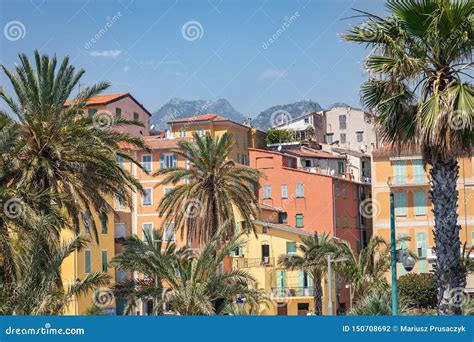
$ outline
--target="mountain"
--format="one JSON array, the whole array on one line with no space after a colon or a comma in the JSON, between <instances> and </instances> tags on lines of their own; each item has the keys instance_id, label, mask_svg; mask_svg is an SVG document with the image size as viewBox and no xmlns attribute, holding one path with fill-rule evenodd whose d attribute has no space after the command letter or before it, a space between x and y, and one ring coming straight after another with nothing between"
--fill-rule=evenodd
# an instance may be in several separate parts
<instances>
[{"instance_id":1,"label":"mountain","mask_svg":"<svg viewBox=\"0 0 474 342\"><path fill-rule=\"evenodd\" d=\"M298 102L293 103L284 105L279 105L271 107L262 112L252 121L252 125L262 130L266 130L271 127L276 125L279 119L287 120L293 118L295 118L307 113L314 112L322 110L322 107L316 102L303 100Z\"/></svg>"},{"instance_id":2,"label":"mountain","mask_svg":"<svg viewBox=\"0 0 474 342\"><path fill-rule=\"evenodd\" d=\"M155 125L155 130L163 130L168 128L167 122L171 120L211 113L220 115L242 124L246 119L243 114L239 112L225 99L220 99L216 101L198 100L187 100L176 98L172 98L169 102L165 103L160 109L152 114L151 122Z\"/></svg>"}]
</instances>

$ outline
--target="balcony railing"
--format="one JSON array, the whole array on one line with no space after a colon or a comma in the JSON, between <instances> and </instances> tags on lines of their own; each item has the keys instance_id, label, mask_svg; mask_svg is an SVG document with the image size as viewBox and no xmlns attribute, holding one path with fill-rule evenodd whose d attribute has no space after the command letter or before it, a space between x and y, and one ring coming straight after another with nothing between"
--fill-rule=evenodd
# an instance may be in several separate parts
<instances>
[{"instance_id":1,"label":"balcony railing","mask_svg":"<svg viewBox=\"0 0 474 342\"><path fill-rule=\"evenodd\" d=\"M238 268L246 268L265 267L274 267L275 263L274 258L266 257L262 258L234 258L234 265Z\"/></svg>"},{"instance_id":2,"label":"balcony railing","mask_svg":"<svg viewBox=\"0 0 474 342\"><path fill-rule=\"evenodd\" d=\"M272 288L272 294L276 297L285 297L283 298L292 297L298 297L313 296L314 292L312 287L278 287L276 288Z\"/></svg>"},{"instance_id":3,"label":"balcony railing","mask_svg":"<svg viewBox=\"0 0 474 342\"><path fill-rule=\"evenodd\" d=\"M417 174L413 175L408 175L405 177L399 176L389 177L389 182L390 186L395 187L411 186L422 185L427 185L428 181L427 177L423 174Z\"/></svg>"}]
</instances>

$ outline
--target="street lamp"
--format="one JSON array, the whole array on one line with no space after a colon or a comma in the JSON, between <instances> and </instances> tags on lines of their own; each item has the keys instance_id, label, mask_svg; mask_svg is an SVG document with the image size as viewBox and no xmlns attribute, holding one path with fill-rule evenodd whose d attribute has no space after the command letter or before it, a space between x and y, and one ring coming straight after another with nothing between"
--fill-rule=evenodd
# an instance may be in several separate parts
<instances>
[{"instance_id":1,"label":"street lamp","mask_svg":"<svg viewBox=\"0 0 474 342\"><path fill-rule=\"evenodd\" d=\"M343 262L348 260L348 258L346 257L342 257L335 259L331 259L331 254L327 254L326 256L327 260L328 276L328 309L329 315L333 315L332 291L332 277L333 279L332 272L332 263Z\"/></svg>"},{"instance_id":2,"label":"street lamp","mask_svg":"<svg viewBox=\"0 0 474 342\"><path fill-rule=\"evenodd\" d=\"M392 315L398 315L398 310L397 277L397 261L396 242L395 225L394 194L391 188L391 178L389 177L387 181L390 191L390 231L391 239L390 243L391 249L391 278L392 280L391 293Z\"/></svg>"}]
</instances>

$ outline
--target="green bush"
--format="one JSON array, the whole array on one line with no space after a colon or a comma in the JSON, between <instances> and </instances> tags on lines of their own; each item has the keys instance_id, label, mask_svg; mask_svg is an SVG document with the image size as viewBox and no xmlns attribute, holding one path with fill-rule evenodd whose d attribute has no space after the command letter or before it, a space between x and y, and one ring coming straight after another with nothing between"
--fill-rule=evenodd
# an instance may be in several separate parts
<instances>
[{"instance_id":1,"label":"green bush","mask_svg":"<svg viewBox=\"0 0 474 342\"><path fill-rule=\"evenodd\" d=\"M437 289L434 278L434 275L430 273L422 273L420 274L411 273L401 276L398 280L398 288L400 297L407 301L412 306L419 308L426 308L435 307L437 304Z\"/></svg>"},{"instance_id":2,"label":"green bush","mask_svg":"<svg viewBox=\"0 0 474 342\"><path fill-rule=\"evenodd\" d=\"M285 130L269 129L266 133L266 143L269 144L291 142L295 141L295 134L294 130Z\"/></svg>"}]
</instances>

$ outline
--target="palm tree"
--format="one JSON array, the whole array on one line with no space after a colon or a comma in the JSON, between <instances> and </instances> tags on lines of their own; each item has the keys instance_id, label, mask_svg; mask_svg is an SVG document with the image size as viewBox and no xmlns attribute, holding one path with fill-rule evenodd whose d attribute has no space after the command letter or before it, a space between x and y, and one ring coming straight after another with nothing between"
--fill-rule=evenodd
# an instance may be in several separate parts
<instances>
[{"instance_id":1,"label":"palm tree","mask_svg":"<svg viewBox=\"0 0 474 342\"><path fill-rule=\"evenodd\" d=\"M460 314L460 309L454 303L455 290L465 286L465 275L461 269L459 230L457 220L458 194L456 186L458 178L458 158L470 155L472 150L474 118L474 88L470 82L474 41L474 30L473 19L474 3L469 0L406 0L402 1L388 0L386 6L391 14L384 18L360 11L365 20L361 25L350 28L343 36L345 40L366 44L373 49L364 62L370 79L361 86L362 103L377 114L377 128L381 141L394 145L399 149L405 146L420 146L425 164L430 164L431 195L435 217L435 231L436 271L438 291L438 314Z\"/></svg>"},{"instance_id":2,"label":"palm tree","mask_svg":"<svg viewBox=\"0 0 474 342\"><path fill-rule=\"evenodd\" d=\"M231 312L237 298L241 298L249 312L254 312L267 299L263 291L255 288L256 282L249 274L242 270L221 271L221 266L225 258L229 257L235 249L242 246L244 242L239 240L241 235L236 235L222 246L220 236L215 237L207 243L195 254L182 255L174 266L168 273L166 281L168 288L165 292L164 301L169 304L173 311L180 315L217 315Z\"/></svg>"},{"instance_id":3,"label":"palm tree","mask_svg":"<svg viewBox=\"0 0 474 342\"><path fill-rule=\"evenodd\" d=\"M73 253L82 249L87 246L89 240L83 236L77 236L65 243L61 244L53 241L47 250L37 241L44 241L44 234L50 224L46 219L31 231L28 239L15 239L11 242L15 247L14 267L15 281L14 293L10 295L4 290L8 285L0 278L1 297L0 295L0 314L5 315L60 315L70 303L78 297L88 293L94 288L107 285L109 281L109 276L101 272L96 272L86 275L84 279L80 280L73 284L65 287L59 274L58 270L65 259Z\"/></svg>"},{"instance_id":4,"label":"palm tree","mask_svg":"<svg viewBox=\"0 0 474 342\"><path fill-rule=\"evenodd\" d=\"M327 262L326 255L330 254L334 255L339 252L337 244L330 236L323 233L322 235L315 234L308 237L302 238L302 243L297 247L301 254L288 254L280 256L278 262L280 266L292 270L301 270L306 272L313 278L313 289L314 311L314 315L322 315L322 279L327 271Z\"/></svg>"},{"instance_id":5,"label":"palm tree","mask_svg":"<svg viewBox=\"0 0 474 342\"><path fill-rule=\"evenodd\" d=\"M189 167L177 167L159 170L153 176L165 176L160 184L172 184L176 186L162 198L158 208L159 213L164 216L164 224L174 222L176 229L186 233L188 240L195 236L201 241L209 241L220 229L230 233L235 231L236 226L234 208L241 214L245 231L256 231L253 221L258 215L258 203L253 189L258 186L259 174L257 170L236 165L234 161L229 159L234 143L231 135L226 133L219 137L213 137L208 133L202 137L195 134L193 141L182 140L178 142L178 148L173 152L189 161Z\"/></svg>"},{"instance_id":6,"label":"palm tree","mask_svg":"<svg viewBox=\"0 0 474 342\"><path fill-rule=\"evenodd\" d=\"M2 128L0 139L7 151L2 151L2 163L7 163L15 168L2 181L10 188L30 187L36 186L41 193L49 195L43 202L40 209L45 212L51 212L51 206L65 211L72 222L68 225L78 234L81 220L91 222L92 234L98 239L96 223L89 218L95 215L106 218L106 213L114 211L109 202L112 196L117 196L121 202L131 205L131 192L137 188L141 189L140 183L130 174L123 170L116 161L116 155L136 163L131 157L121 151L118 142L125 142L144 148L142 139L118 131L114 128L124 125L143 125L138 122L115 117L110 126L105 128L95 123L95 118L84 116L85 105L90 98L100 93L109 87L109 83L101 83L85 88L77 95L69 106L65 108L65 103L83 75L85 70L76 71L69 63L69 57L64 58L61 64L57 69L57 59L34 52L34 67L25 54L19 54L20 64L11 72L6 66L0 65L16 93L16 100L0 87L0 98L4 100L12 113L0 112L0 124Z\"/></svg>"},{"instance_id":7,"label":"palm tree","mask_svg":"<svg viewBox=\"0 0 474 342\"><path fill-rule=\"evenodd\" d=\"M339 263L336 267L337 271L345 278L347 282L351 284L353 293L353 297L355 301L365 297L374 291L386 291L389 287L385 276L390 267L390 250L386 241L382 237L373 236L366 247L361 250L359 254L356 254L349 243L343 242L338 245L340 255L344 255L347 259L345 262Z\"/></svg>"},{"instance_id":8,"label":"palm tree","mask_svg":"<svg viewBox=\"0 0 474 342\"><path fill-rule=\"evenodd\" d=\"M167 273L177 259L185 250L177 250L175 244L169 241L167 242L163 241L163 231L144 231L144 241L135 236L128 237L123 243L124 251L113 258L111 264L118 269L129 273L133 276L136 273L143 275L143 278L126 280L116 283L114 290L116 298L128 300L128 308L134 307L139 299L143 302L153 299L153 308L154 314L162 315L162 306L160 305L163 295L163 283L167 276Z\"/></svg>"},{"instance_id":9,"label":"palm tree","mask_svg":"<svg viewBox=\"0 0 474 342\"><path fill-rule=\"evenodd\" d=\"M351 309L349 313L350 315L365 316L386 316L391 315L391 296L389 290L383 290L379 289L377 290L373 290L364 297ZM399 313L406 313L409 309L408 305L403 302L399 304Z\"/></svg>"}]
</instances>

